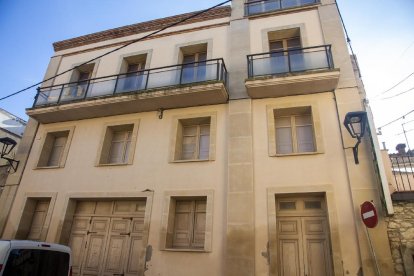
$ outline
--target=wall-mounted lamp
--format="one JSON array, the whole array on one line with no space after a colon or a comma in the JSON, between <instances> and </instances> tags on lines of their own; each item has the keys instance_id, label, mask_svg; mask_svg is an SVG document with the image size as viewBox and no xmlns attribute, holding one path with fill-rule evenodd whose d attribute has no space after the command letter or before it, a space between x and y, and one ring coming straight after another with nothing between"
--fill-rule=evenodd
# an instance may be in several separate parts
<instances>
[{"instance_id":1,"label":"wall-mounted lamp","mask_svg":"<svg viewBox=\"0 0 414 276\"><path fill-rule=\"evenodd\" d=\"M11 167L16 171L19 164L19 161L13 159L5 156L10 155L10 153L16 145L17 143L16 141L8 137L2 137L4 138L0 138L0 144L2 144L2 146L0 154L0 158L7 160Z\"/></svg>"},{"instance_id":2,"label":"wall-mounted lamp","mask_svg":"<svg viewBox=\"0 0 414 276\"><path fill-rule=\"evenodd\" d=\"M355 164L359 164L358 155L358 147L361 141L361 138L364 136L367 123L367 113L364 111L358 111L356 112L351 112L347 113L343 122L346 128L352 137L357 139L357 142L353 148L353 152L354 156Z\"/></svg>"}]
</instances>

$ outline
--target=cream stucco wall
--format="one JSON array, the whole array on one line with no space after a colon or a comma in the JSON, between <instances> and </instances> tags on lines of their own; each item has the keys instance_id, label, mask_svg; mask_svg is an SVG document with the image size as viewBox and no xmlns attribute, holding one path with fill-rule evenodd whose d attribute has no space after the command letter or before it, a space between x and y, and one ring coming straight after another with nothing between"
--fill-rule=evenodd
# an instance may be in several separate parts
<instances>
[{"instance_id":1,"label":"cream stucco wall","mask_svg":"<svg viewBox=\"0 0 414 276\"><path fill-rule=\"evenodd\" d=\"M187 272L191 275L221 275L223 253L222 249L224 226L225 193L226 181L226 161L227 109L226 105L218 105L165 111L163 119L159 119L156 112L145 113L45 125L39 127L21 184L4 233L3 238L13 238L16 232L27 195L35 191L39 193L57 193L46 241L58 243L68 197L117 198L121 195L128 197L148 189L154 191L148 244L154 248L152 257L154 261L148 264L151 268L147 275L182 275ZM165 192L174 191L205 191L214 190L213 207L213 235L211 252L199 253L160 251L161 243L160 239L161 223ZM174 116L195 115L213 113L217 114L216 147L216 156L215 161L170 163L169 158L172 122ZM95 167L96 158L105 123L140 120L133 165ZM65 167L53 169L35 169L46 128L50 129L74 126L74 132ZM174 266L178 260L185 259L192 266ZM209 260L208 270L202 264Z\"/></svg>"}]
</instances>

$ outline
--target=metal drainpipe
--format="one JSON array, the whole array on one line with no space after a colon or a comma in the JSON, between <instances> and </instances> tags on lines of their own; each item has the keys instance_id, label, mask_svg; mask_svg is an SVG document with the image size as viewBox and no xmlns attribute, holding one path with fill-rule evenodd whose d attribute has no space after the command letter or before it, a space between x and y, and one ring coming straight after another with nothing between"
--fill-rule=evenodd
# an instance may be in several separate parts
<instances>
[{"instance_id":1,"label":"metal drainpipe","mask_svg":"<svg viewBox=\"0 0 414 276\"><path fill-rule=\"evenodd\" d=\"M373 147L373 153L377 160L377 164L379 175L380 182L385 203L386 210L388 215L393 215L394 211L391 196L388 185L388 181L386 175L379 144L378 140L374 126L372 111L367 101L364 101L364 107L367 113L368 125L370 130Z\"/></svg>"}]
</instances>

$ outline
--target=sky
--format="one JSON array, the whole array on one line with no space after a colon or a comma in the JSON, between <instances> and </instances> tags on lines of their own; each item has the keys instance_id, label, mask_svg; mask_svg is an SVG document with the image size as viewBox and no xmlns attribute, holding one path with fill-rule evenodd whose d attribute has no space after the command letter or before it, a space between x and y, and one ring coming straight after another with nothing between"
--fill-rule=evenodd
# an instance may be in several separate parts
<instances>
[{"instance_id":1,"label":"sky","mask_svg":"<svg viewBox=\"0 0 414 276\"><path fill-rule=\"evenodd\" d=\"M108 29L192 11L205 9L223 1L221 0L181 0L177 1L165 0L152 1L132 0L39 0L35 1L21 0L0 0L0 63L0 98L8 95L42 80L53 51L52 43L58 41ZM337 0L355 53L358 58L363 80L374 115L376 127L382 126L414 110L414 84L414 74L396 87L385 93L390 88L414 72L414 18L412 14L414 10L414 0ZM397 143L407 143L403 134L402 123L404 126L410 147L414 150L414 111L403 119L381 128L380 142L384 141L392 153ZM35 88L0 102L0 107L26 120L25 108L32 106L36 89Z\"/></svg>"}]
</instances>

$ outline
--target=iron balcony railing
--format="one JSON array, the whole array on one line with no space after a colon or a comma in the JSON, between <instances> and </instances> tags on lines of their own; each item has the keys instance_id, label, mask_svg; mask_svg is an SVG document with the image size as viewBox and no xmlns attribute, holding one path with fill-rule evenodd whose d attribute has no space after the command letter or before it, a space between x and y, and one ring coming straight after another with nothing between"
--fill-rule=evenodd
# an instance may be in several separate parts
<instances>
[{"instance_id":1,"label":"iron balcony railing","mask_svg":"<svg viewBox=\"0 0 414 276\"><path fill-rule=\"evenodd\" d=\"M405 191L414 191L414 156L407 156L402 155L398 156L390 156L391 163L392 167L392 172L395 180L396 190L400 192Z\"/></svg>"},{"instance_id":2,"label":"iron balcony railing","mask_svg":"<svg viewBox=\"0 0 414 276\"><path fill-rule=\"evenodd\" d=\"M223 58L209 60L143 70L123 74L100 77L78 82L74 82L46 87L38 89L33 107L66 103L100 97L121 95L127 93L149 92L149 90L161 88L172 88L192 84L214 81L221 81L227 86L227 72Z\"/></svg>"},{"instance_id":3,"label":"iron balcony railing","mask_svg":"<svg viewBox=\"0 0 414 276\"><path fill-rule=\"evenodd\" d=\"M252 15L281 10L309 5L319 3L319 0L260 0L256 1L247 1L245 4L245 13L247 16Z\"/></svg>"},{"instance_id":4,"label":"iron balcony railing","mask_svg":"<svg viewBox=\"0 0 414 276\"><path fill-rule=\"evenodd\" d=\"M280 51L273 51L265 53L255 54L247 56L248 62L248 74L249 78L260 76L275 75L279 74L299 72L312 70L333 69L334 67L331 50L331 45L323 45L321 46L303 48L298 48Z\"/></svg>"}]
</instances>

